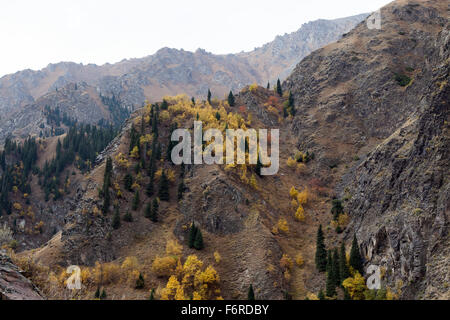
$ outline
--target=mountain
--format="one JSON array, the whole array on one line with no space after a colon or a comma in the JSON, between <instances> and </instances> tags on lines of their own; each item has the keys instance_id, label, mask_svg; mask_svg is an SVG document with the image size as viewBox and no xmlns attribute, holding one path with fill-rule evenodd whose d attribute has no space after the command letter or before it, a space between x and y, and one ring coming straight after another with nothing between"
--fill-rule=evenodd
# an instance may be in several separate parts
<instances>
[{"instance_id":1,"label":"mountain","mask_svg":"<svg viewBox=\"0 0 450 320\"><path fill-rule=\"evenodd\" d=\"M448 60L449 27L446 17L447 5L440 1L397 1L381 9L382 28L370 30L362 23L337 42L315 52L302 61L284 83L284 90L292 90L298 112L293 124L293 132L298 138L298 147L313 149L323 168L336 166L336 196L346 200L345 209L350 215L352 222L345 237L349 240L355 233L361 241L361 248L367 265L378 265L384 270L386 283L400 286L404 298L448 298L448 291L444 285L448 266L448 239L449 185L448 181L449 161L448 147L449 143L448 120L449 115Z\"/></svg>"},{"instance_id":2,"label":"mountain","mask_svg":"<svg viewBox=\"0 0 450 320\"><path fill-rule=\"evenodd\" d=\"M246 299L249 288L253 287L256 299L316 299L321 290L332 299L344 299L346 293L353 299L449 299L448 285L449 139L449 39L448 6L440 0L397 0L381 9L382 29L369 29L365 20L337 41L313 52L300 61L282 84L282 94L256 85L247 86L235 94L232 107L227 100L193 101L186 95L180 95L136 109L113 140L110 130L100 144L92 143L103 135L94 130L67 133L68 140L58 145L56 136L37 140L37 157L27 156L34 143L16 146L10 141L5 145L7 172L12 177L1 182L12 190L1 194L0 203L6 213L0 219L15 232L3 244L20 252L12 255L13 262L30 271L29 277L48 299L92 299L100 288L108 299ZM169 139L174 128L193 128L194 120L201 120L205 128L231 129L260 128L280 130L280 169L274 176L259 176L258 165L174 165L168 156L173 146ZM336 263L328 263L328 272L319 269L316 252L322 231L324 249L332 251L343 245L344 253L338 268L352 266L342 285L350 290L344 292L336 281ZM79 265L83 287L79 290L66 290L66 266ZM370 291L365 285L370 265L379 266L383 290ZM33 160L42 168L43 158L56 155L55 170L63 180L56 186L48 169L33 169ZM84 143L95 146L88 155L64 166L65 156L83 157ZM27 188L26 178L31 180L31 195L22 194ZM24 209L31 196L33 214ZM39 184L47 191L45 200ZM16 189L11 182L22 181Z\"/></svg>"},{"instance_id":3,"label":"mountain","mask_svg":"<svg viewBox=\"0 0 450 320\"><path fill-rule=\"evenodd\" d=\"M38 99L62 88L75 88L74 84L84 83L100 94L117 99L123 107L131 110L142 105L145 100L155 101L160 100L166 95L175 95L179 93L186 93L192 96L204 97L210 87L214 95L221 98L231 90L238 90L250 83L265 83L269 80L274 83L278 77L284 78L296 63L313 50L336 40L368 15L362 15L334 20L320 20L304 24L299 30L291 34L277 37L274 41L247 53L223 55L215 55L199 49L195 52L166 48L161 49L153 55L138 59L124 60L115 64L107 64L100 66L92 64L85 65L68 62L52 64L39 71L26 70L2 77L0 81L0 109L3 115L0 119L0 125L3 129L0 141L12 132L12 125L17 131L22 129L21 124L16 122L17 115L32 111ZM88 115L96 119L100 118L109 119L95 107ZM79 104L76 100L77 92L73 92L70 101L76 110ZM65 101L53 100L49 101L49 108L54 108ZM85 101L80 101L80 109L85 110ZM25 129L24 133L39 133Z\"/></svg>"}]
</instances>

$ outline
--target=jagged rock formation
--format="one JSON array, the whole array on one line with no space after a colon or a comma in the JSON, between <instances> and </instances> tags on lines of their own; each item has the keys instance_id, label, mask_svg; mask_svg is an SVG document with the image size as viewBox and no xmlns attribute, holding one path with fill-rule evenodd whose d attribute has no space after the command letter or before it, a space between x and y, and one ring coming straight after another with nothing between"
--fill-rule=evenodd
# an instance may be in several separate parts
<instances>
[{"instance_id":1,"label":"jagged rock formation","mask_svg":"<svg viewBox=\"0 0 450 320\"><path fill-rule=\"evenodd\" d=\"M65 113L72 119L82 123L96 124L102 120L113 123L115 122L110 107L103 102L98 91L93 87L84 82L79 83L71 83L59 88L40 97L32 103L24 106L12 114L2 122L0 129L0 141L3 141L8 135L12 135L17 138L25 138L32 134L36 136L43 132L48 132L52 126L47 123L44 113L46 106L53 110L58 108L61 116Z\"/></svg>"},{"instance_id":2,"label":"jagged rock formation","mask_svg":"<svg viewBox=\"0 0 450 320\"><path fill-rule=\"evenodd\" d=\"M31 281L24 276L19 269L11 260L6 254L0 252L0 300L43 300L44 298L38 289L33 285Z\"/></svg>"},{"instance_id":3,"label":"jagged rock formation","mask_svg":"<svg viewBox=\"0 0 450 320\"><path fill-rule=\"evenodd\" d=\"M363 22L336 43L314 52L300 63L284 84L285 90L291 90L295 97L298 113L293 125L293 132L299 136L299 145L316 150L322 168L338 166L343 177L336 191L341 198L347 199L346 208L353 219L352 227L361 241L367 264L381 265L386 271L386 284L393 285L401 280L403 298L443 298L449 293L445 286L448 281L448 220L449 204L448 165L449 161L448 110L448 51L449 35L446 5L439 1L397 1L381 9L382 30L369 30ZM356 158L349 170L342 168L342 163L348 165ZM399 75L407 81L401 85Z\"/></svg>"}]
</instances>

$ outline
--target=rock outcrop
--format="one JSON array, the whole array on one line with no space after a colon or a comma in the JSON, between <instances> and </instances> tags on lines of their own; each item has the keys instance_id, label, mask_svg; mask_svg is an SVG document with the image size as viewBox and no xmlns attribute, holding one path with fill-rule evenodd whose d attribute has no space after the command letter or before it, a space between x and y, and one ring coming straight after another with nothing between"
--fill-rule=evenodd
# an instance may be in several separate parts
<instances>
[{"instance_id":1,"label":"rock outcrop","mask_svg":"<svg viewBox=\"0 0 450 320\"><path fill-rule=\"evenodd\" d=\"M0 252L0 300L43 300L45 299L38 289L22 274L20 270L11 260L5 253Z\"/></svg>"}]
</instances>

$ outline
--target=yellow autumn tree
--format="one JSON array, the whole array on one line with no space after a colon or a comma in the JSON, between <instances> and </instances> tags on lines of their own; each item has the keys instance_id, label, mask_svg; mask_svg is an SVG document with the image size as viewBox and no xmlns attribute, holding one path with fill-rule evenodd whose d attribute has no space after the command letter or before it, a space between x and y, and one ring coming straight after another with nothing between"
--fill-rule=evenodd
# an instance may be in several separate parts
<instances>
[{"instance_id":1,"label":"yellow autumn tree","mask_svg":"<svg viewBox=\"0 0 450 320\"><path fill-rule=\"evenodd\" d=\"M364 277L362 277L360 273L356 271L353 277L350 277L344 280L342 284L343 286L348 292L350 296L353 300L361 300L365 299L364 292L367 288L366 283Z\"/></svg>"},{"instance_id":2,"label":"yellow autumn tree","mask_svg":"<svg viewBox=\"0 0 450 320\"><path fill-rule=\"evenodd\" d=\"M298 194L298 192L294 186L292 186L289 192L289 193L291 197L291 198L296 199Z\"/></svg>"},{"instance_id":3,"label":"yellow autumn tree","mask_svg":"<svg viewBox=\"0 0 450 320\"><path fill-rule=\"evenodd\" d=\"M304 209L303 208L301 204L300 204L295 214L295 219L301 222L305 221Z\"/></svg>"},{"instance_id":4,"label":"yellow autumn tree","mask_svg":"<svg viewBox=\"0 0 450 320\"><path fill-rule=\"evenodd\" d=\"M303 205L307 204L309 197L309 193L307 188L306 187L303 191L299 192L297 196L297 200L300 205Z\"/></svg>"}]
</instances>

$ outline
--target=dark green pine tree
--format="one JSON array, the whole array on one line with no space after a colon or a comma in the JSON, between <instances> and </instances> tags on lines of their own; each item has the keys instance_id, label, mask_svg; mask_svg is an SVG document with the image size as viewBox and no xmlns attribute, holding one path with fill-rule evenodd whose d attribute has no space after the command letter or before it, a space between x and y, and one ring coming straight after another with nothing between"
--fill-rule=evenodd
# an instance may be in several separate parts
<instances>
[{"instance_id":1,"label":"dark green pine tree","mask_svg":"<svg viewBox=\"0 0 450 320\"><path fill-rule=\"evenodd\" d=\"M350 273L348 267L346 259L346 255L345 246L344 242L341 243L339 258L339 264L340 276L341 282L342 282L349 277L350 277Z\"/></svg>"},{"instance_id":2,"label":"dark green pine tree","mask_svg":"<svg viewBox=\"0 0 450 320\"><path fill-rule=\"evenodd\" d=\"M281 97L283 94L283 93L281 85L280 79L277 80L276 90L277 94Z\"/></svg>"},{"instance_id":3,"label":"dark green pine tree","mask_svg":"<svg viewBox=\"0 0 450 320\"><path fill-rule=\"evenodd\" d=\"M289 107L290 114L293 116L295 116L296 112L294 104L294 99L291 91L289 91L288 103Z\"/></svg>"},{"instance_id":4,"label":"dark green pine tree","mask_svg":"<svg viewBox=\"0 0 450 320\"><path fill-rule=\"evenodd\" d=\"M116 205L112 221L112 225L113 229L118 229L120 226L120 218L119 207L117 206Z\"/></svg>"},{"instance_id":5,"label":"dark green pine tree","mask_svg":"<svg viewBox=\"0 0 450 320\"><path fill-rule=\"evenodd\" d=\"M139 208L140 201L139 192L140 191L136 190L135 193L133 200L132 206L132 210L135 211Z\"/></svg>"},{"instance_id":6,"label":"dark green pine tree","mask_svg":"<svg viewBox=\"0 0 450 320\"><path fill-rule=\"evenodd\" d=\"M107 214L109 210L110 204L110 197L109 186L109 182L104 184L104 189L102 190L103 194L103 201L102 210L103 214ZM109 180L109 177L106 178Z\"/></svg>"},{"instance_id":7,"label":"dark green pine tree","mask_svg":"<svg viewBox=\"0 0 450 320\"><path fill-rule=\"evenodd\" d=\"M101 293L100 298L102 300L106 299L107 295L105 290L104 287Z\"/></svg>"},{"instance_id":8,"label":"dark green pine tree","mask_svg":"<svg viewBox=\"0 0 450 320\"><path fill-rule=\"evenodd\" d=\"M201 230L198 227L197 230L194 243L194 248L197 250L202 250L204 247L203 238Z\"/></svg>"},{"instance_id":9,"label":"dark green pine tree","mask_svg":"<svg viewBox=\"0 0 450 320\"><path fill-rule=\"evenodd\" d=\"M168 108L168 104L166 100L164 98L161 104L161 110L167 110Z\"/></svg>"},{"instance_id":10,"label":"dark green pine tree","mask_svg":"<svg viewBox=\"0 0 450 320\"><path fill-rule=\"evenodd\" d=\"M341 282L340 273L340 265L339 256L337 248L335 248L333 252L333 260L332 269L333 277L335 281L335 286L340 286Z\"/></svg>"},{"instance_id":11,"label":"dark green pine tree","mask_svg":"<svg viewBox=\"0 0 450 320\"><path fill-rule=\"evenodd\" d=\"M228 103L230 107L234 107L235 105L235 98L232 92L233 91L230 91L228 97Z\"/></svg>"},{"instance_id":12,"label":"dark green pine tree","mask_svg":"<svg viewBox=\"0 0 450 320\"><path fill-rule=\"evenodd\" d=\"M360 253L359 247L356 236L355 234L354 236L350 253L350 258L349 263L352 268L353 266L353 269L358 271L362 276L363 274L363 264L362 257Z\"/></svg>"},{"instance_id":13,"label":"dark green pine tree","mask_svg":"<svg viewBox=\"0 0 450 320\"><path fill-rule=\"evenodd\" d=\"M259 176L261 176L261 170L263 166L260 160L260 157L258 153L256 168L255 166L256 175L257 174Z\"/></svg>"},{"instance_id":14,"label":"dark green pine tree","mask_svg":"<svg viewBox=\"0 0 450 320\"><path fill-rule=\"evenodd\" d=\"M161 201L169 201L169 183L168 179L164 170L163 169L160 181L160 183L158 195Z\"/></svg>"},{"instance_id":15,"label":"dark green pine tree","mask_svg":"<svg viewBox=\"0 0 450 320\"><path fill-rule=\"evenodd\" d=\"M152 205L151 214L150 218L152 222L157 222L158 220L159 202L157 198L154 198L152 202Z\"/></svg>"},{"instance_id":16,"label":"dark green pine tree","mask_svg":"<svg viewBox=\"0 0 450 320\"><path fill-rule=\"evenodd\" d=\"M149 300L154 300L154 294L155 290L156 289L152 288L150 293Z\"/></svg>"},{"instance_id":17,"label":"dark green pine tree","mask_svg":"<svg viewBox=\"0 0 450 320\"><path fill-rule=\"evenodd\" d=\"M100 299L100 295L101 295L100 291L100 287L97 287L97 289L94 295L95 300L96 299Z\"/></svg>"},{"instance_id":18,"label":"dark green pine tree","mask_svg":"<svg viewBox=\"0 0 450 320\"><path fill-rule=\"evenodd\" d=\"M132 222L133 220L132 214L128 211L130 210L127 210L123 218L124 221L128 222Z\"/></svg>"},{"instance_id":19,"label":"dark green pine tree","mask_svg":"<svg viewBox=\"0 0 450 320\"><path fill-rule=\"evenodd\" d=\"M151 203L147 203L146 207L145 208L144 217L146 217L148 219L152 218L151 217L151 210L152 208Z\"/></svg>"},{"instance_id":20,"label":"dark green pine tree","mask_svg":"<svg viewBox=\"0 0 450 320\"><path fill-rule=\"evenodd\" d=\"M208 103L212 104L211 103L211 97L212 95L210 89L208 89L207 98Z\"/></svg>"},{"instance_id":21,"label":"dark green pine tree","mask_svg":"<svg viewBox=\"0 0 450 320\"><path fill-rule=\"evenodd\" d=\"M139 273L139 276L137 280L136 281L135 288L138 289L143 289L145 285L145 281L142 275L142 273Z\"/></svg>"},{"instance_id":22,"label":"dark green pine tree","mask_svg":"<svg viewBox=\"0 0 450 320\"><path fill-rule=\"evenodd\" d=\"M250 284L248 291L247 300L252 301L254 301L255 300L255 296L254 291L252 284Z\"/></svg>"},{"instance_id":23,"label":"dark green pine tree","mask_svg":"<svg viewBox=\"0 0 450 320\"><path fill-rule=\"evenodd\" d=\"M151 176L150 182L147 184L146 189L146 194L149 198L150 197L154 194L153 179Z\"/></svg>"},{"instance_id":24,"label":"dark green pine tree","mask_svg":"<svg viewBox=\"0 0 450 320\"><path fill-rule=\"evenodd\" d=\"M334 276L333 267L333 259L332 254L330 249L328 252L327 265L326 270L327 268L326 288L326 296L331 297L335 296L336 294L336 288Z\"/></svg>"},{"instance_id":25,"label":"dark green pine tree","mask_svg":"<svg viewBox=\"0 0 450 320\"><path fill-rule=\"evenodd\" d=\"M189 230L188 244L189 248L194 248L194 244L197 232L197 227L196 227L194 222L193 221Z\"/></svg>"},{"instance_id":26,"label":"dark green pine tree","mask_svg":"<svg viewBox=\"0 0 450 320\"><path fill-rule=\"evenodd\" d=\"M181 200L183 196L183 194L185 190L185 186L183 180L181 180L180 184L179 182L178 191L178 200Z\"/></svg>"},{"instance_id":27,"label":"dark green pine tree","mask_svg":"<svg viewBox=\"0 0 450 320\"><path fill-rule=\"evenodd\" d=\"M319 300L325 300L325 296L323 290L320 290L318 296Z\"/></svg>"},{"instance_id":28,"label":"dark green pine tree","mask_svg":"<svg viewBox=\"0 0 450 320\"><path fill-rule=\"evenodd\" d=\"M130 173L127 173L124 178L124 186L127 191L132 191L133 179L133 178Z\"/></svg>"},{"instance_id":29,"label":"dark green pine tree","mask_svg":"<svg viewBox=\"0 0 450 320\"><path fill-rule=\"evenodd\" d=\"M333 199L332 202L332 207L331 212L333 216L333 220L336 221L338 220L340 213L341 215L344 211L341 200L337 199Z\"/></svg>"},{"instance_id":30,"label":"dark green pine tree","mask_svg":"<svg viewBox=\"0 0 450 320\"><path fill-rule=\"evenodd\" d=\"M327 261L327 254L324 241L324 237L322 229L322 228L321 224L318 229L317 235L316 246L315 262L317 270L321 272L322 272L326 271Z\"/></svg>"},{"instance_id":31,"label":"dark green pine tree","mask_svg":"<svg viewBox=\"0 0 450 320\"><path fill-rule=\"evenodd\" d=\"M267 89L270 89L270 82L268 82L267 85Z\"/></svg>"},{"instance_id":32,"label":"dark green pine tree","mask_svg":"<svg viewBox=\"0 0 450 320\"><path fill-rule=\"evenodd\" d=\"M156 145L155 155L155 159L157 160L161 160L161 146L159 142Z\"/></svg>"}]
</instances>

